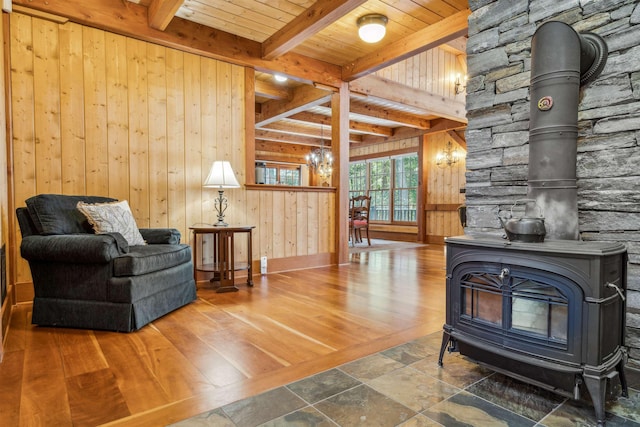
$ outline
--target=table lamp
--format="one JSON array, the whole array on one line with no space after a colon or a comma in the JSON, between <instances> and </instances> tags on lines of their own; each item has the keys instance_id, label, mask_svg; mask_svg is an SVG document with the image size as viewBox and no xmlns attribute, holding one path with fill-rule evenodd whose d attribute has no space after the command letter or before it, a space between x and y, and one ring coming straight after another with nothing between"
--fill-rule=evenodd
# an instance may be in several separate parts
<instances>
[{"instance_id":1,"label":"table lamp","mask_svg":"<svg viewBox=\"0 0 640 427\"><path fill-rule=\"evenodd\" d=\"M218 222L213 225L216 226L228 226L228 224L224 222L224 214L227 208L227 199L224 195L224 188L239 188L240 186L228 161L214 161L207 177L203 185L206 188L217 188L219 196L214 202L214 206L217 214Z\"/></svg>"}]
</instances>

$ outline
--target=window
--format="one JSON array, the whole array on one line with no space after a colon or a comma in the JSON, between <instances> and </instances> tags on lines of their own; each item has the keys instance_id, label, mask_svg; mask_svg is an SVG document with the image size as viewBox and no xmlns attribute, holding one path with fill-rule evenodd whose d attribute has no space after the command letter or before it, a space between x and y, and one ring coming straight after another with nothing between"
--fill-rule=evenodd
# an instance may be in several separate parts
<instances>
[{"instance_id":1,"label":"window","mask_svg":"<svg viewBox=\"0 0 640 427\"><path fill-rule=\"evenodd\" d=\"M418 170L417 155L394 158L395 171L394 176L394 191L393 202L394 210L393 217L395 221L412 222L416 222L417 204Z\"/></svg>"},{"instance_id":2,"label":"window","mask_svg":"<svg viewBox=\"0 0 640 427\"><path fill-rule=\"evenodd\" d=\"M354 162L350 163L349 170L349 197L352 198L361 195L365 195L367 190L367 164L364 162Z\"/></svg>"},{"instance_id":3,"label":"window","mask_svg":"<svg viewBox=\"0 0 640 427\"><path fill-rule=\"evenodd\" d=\"M300 169L298 168L292 169L286 168L280 168L280 178L279 180L281 185L300 186Z\"/></svg>"},{"instance_id":4,"label":"window","mask_svg":"<svg viewBox=\"0 0 640 427\"><path fill-rule=\"evenodd\" d=\"M300 176L300 166L294 166L278 164L268 164L265 170L265 184L270 185L280 185L299 186L301 185Z\"/></svg>"},{"instance_id":5,"label":"window","mask_svg":"<svg viewBox=\"0 0 640 427\"><path fill-rule=\"evenodd\" d=\"M416 153L406 155L373 159L366 161L354 162L350 164L349 173L349 196L353 197L363 193L371 196L370 220L380 222L393 222L416 223L417 219L418 173L418 157Z\"/></svg>"},{"instance_id":6,"label":"window","mask_svg":"<svg viewBox=\"0 0 640 427\"><path fill-rule=\"evenodd\" d=\"M391 159L387 158L385 159L376 159L369 162L370 175L369 184L369 196L371 197L370 218L373 221L390 221L390 201L391 169Z\"/></svg>"}]
</instances>

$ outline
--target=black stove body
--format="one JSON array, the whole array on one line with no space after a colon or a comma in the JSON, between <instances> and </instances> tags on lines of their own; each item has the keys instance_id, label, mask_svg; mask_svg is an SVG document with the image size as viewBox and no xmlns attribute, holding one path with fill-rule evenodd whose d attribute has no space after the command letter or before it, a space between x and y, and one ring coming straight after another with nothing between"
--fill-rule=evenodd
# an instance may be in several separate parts
<instances>
[{"instance_id":1,"label":"black stove body","mask_svg":"<svg viewBox=\"0 0 640 427\"><path fill-rule=\"evenodd\" d=\"M457 351L496 371L579 400L583 383L591 396L599 425L604 425L607 381L618 376L625 396L627 391L623 368L626 355L624 344L627 251L623 244L615 243L571 241L558 240L539 243L509 242L500 238L461 236L446 239L447 297L447 315L439 361L441 365L445 350Z\"/></svg>"}]
</instances>

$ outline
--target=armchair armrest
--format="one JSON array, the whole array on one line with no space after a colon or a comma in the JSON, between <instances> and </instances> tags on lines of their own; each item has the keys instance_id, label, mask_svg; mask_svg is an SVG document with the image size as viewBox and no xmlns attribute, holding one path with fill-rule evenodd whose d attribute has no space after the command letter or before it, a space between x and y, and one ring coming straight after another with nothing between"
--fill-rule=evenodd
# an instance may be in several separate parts
<instances>
[{"instance_id":1,"label":"armchair armrest","mask_svg":"<svg viewBox=\"0 0 640 427\"><path fill-rule=\"evenodd\" d=\"M139 230L145 241L149 244L180 244L181 235L180 231L174 228L140 228Z\"/></svg>"},{"instance_id":2,"label":"armchair armrest","mask_svg":"<svg viewBox=\"0 0 640 427\"><path fill-rule=\"evenodd\" d=\"M23 237L20 248L22 257L29 261L46 261L70 263L106 263L119 256L129 251L126 240L118 233L111 233L107 234L81 234L59 235L35 235Z\"/></svg>"}]
</instances>

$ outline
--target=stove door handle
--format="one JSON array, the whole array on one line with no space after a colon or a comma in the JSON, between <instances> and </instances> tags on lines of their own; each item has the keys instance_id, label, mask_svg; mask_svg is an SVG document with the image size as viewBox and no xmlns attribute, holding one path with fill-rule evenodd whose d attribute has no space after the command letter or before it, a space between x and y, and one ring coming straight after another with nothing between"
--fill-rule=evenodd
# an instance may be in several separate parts
<instances>
[{"instance_id":1,"label":"stove door handle","mask_svg":"<svg viewBox=\"0 0 640 427\"><path fill-rule=\"evenodd\" d=\"M605 284L605 286L611 288L615 288L615 289L624 303L626 300L625 296L623 292L616 284L609 282Z\"/></svg>"}]
</instances>

